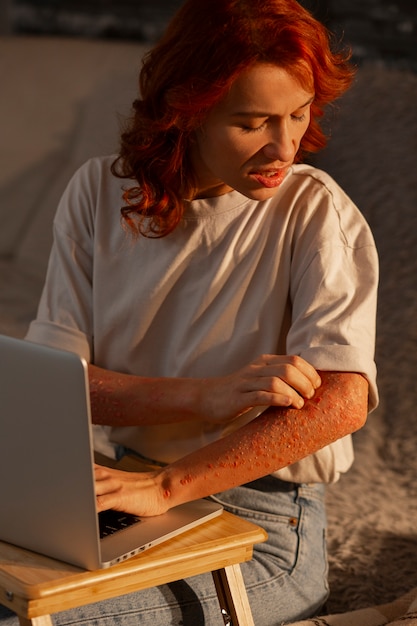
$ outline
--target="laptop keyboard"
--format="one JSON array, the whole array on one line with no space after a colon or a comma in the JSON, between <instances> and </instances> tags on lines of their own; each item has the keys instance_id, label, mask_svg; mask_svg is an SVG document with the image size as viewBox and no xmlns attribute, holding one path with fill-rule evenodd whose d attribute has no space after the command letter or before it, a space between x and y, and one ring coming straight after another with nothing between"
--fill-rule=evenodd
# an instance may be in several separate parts
<instances>
[{"instance_id":1,"label":"laptop keyboard","mask_svg":"<svg viewBox=\"0 0 417 626\"><path fill-rule=\"evenodd\" d=\"M113 534L118 531L126 528L140 521L140 518L132 514L109 509L98 514L99 522L100 538L103 538Z\"/></svg>"}]
</instances>

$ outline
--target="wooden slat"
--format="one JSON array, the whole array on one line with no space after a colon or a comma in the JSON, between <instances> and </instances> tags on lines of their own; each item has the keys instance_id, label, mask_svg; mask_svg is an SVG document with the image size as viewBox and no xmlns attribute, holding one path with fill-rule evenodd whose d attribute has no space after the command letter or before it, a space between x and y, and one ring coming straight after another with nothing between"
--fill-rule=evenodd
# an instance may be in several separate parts
<instances>
[{"instance_id":1,"label":"wooden slat","mask_svg":"<svg viewBox=\"0 0 417 626\"><path fill-rule=\"evenodd\" d=\"M27 619L23 617L19 617L20 626L53 626L53 623L51 618L49 615L45 615L47 616L36 617L32 619Z\"/></svg>"},{"instance_id":2,"label":"wooden slat","mask_svg":"<svg viewBox=\"0 0 417 626\"><path fill-rule=\"evenodd\" d=\"M212 572L215 585L221 608L225 610L230 619L233 626L254 626L254 623L241 570L239 564L234 564Z\"/></svg>"}]
</instances>

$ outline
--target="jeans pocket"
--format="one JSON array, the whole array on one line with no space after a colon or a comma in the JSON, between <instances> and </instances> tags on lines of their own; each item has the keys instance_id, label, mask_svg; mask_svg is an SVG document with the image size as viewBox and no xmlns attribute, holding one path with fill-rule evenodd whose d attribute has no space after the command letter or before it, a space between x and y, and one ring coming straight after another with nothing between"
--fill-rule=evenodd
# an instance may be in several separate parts
<instances>
[{"instance_id":1,"label":"jeans pocket","mask_svg":"<svg viewBox=\"0 0 417 626\"><path fill-rule=\"evenodd\" d=\"M264 493L260 492L248 493L250 490L240 487L217 495L211 498L221 504L227 511L262 527L269 534L266 543L257 544L254 548L254 558L264 560L270 557L274 567L287 573L291 573L296 564L299 547L300 506L296 503L294 493Z\"/></svg>"}]
</instances>

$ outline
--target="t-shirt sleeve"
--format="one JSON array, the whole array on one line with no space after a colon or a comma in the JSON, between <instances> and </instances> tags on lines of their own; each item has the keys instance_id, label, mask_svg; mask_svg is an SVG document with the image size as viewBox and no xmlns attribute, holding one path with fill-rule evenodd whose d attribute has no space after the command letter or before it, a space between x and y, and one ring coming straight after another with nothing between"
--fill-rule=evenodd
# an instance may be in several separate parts
<instances>
[{"instance_id":1,"label":"t-shirt sleeve","mask_svg":"<svg viewBox=\"0 0 417 626\"><path fill-rule=\"evenodd\" d=\"M75 173L61 199L53 224L53 243L49 260L46 278L38 309L37 317L30 325L26 336L28 340L75 352L88 361L92 361L93 330L92 295L93 258L92 211L93 205L90 185L93 174L92 163L88 163Z\"/></svg>"},{"instance_id":2,"label":"t-shirt sleeve","mask_svg":"<svg viewBox=\"0 0 417 626\"><path fill-rule=\"evenodd\" d=\"M378 402L374 356L378 275L378 259L375 245L370 229L361 214L337 185L330 194L326 189L322 190L322 200L318 204L314 220L307 219L301 222L293 253L291 285L292 320L287 339L287 350L289 354L299 354L319 370L360 372L367 378L369 383L369 410L373 410Z\"/></svg>"}]
</instances>

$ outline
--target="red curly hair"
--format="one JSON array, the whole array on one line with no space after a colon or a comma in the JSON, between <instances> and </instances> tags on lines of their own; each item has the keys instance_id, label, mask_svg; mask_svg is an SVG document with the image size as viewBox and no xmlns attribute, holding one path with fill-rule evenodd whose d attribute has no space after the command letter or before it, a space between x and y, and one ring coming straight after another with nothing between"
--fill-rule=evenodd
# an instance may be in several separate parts
<instances>
[{"instance_id":1,"label":"red curly hair","mask_svg":"<svg viewBox=\"0 0 417 626\"><path fill-rule=\"evenodd\" d=\"M304 88L314 90L315 98L311 108L311 121L302 141L296 159L299 163L308 154L320 150L326 143L326 138L319 124L324 108L347 90L354 76L349 50L332 51L328 30L295 0L187 0L172 20L160 42L145 56L139 79L141 97L133 103L133 117L121 137L120 153L112 167L112 173L121 178L132 179L138 183L124 190L122 216L136 234L157 237L165 236L174 230L183 215L185 198L192 196L197 184L189 156L189 147L193 133L204 121L208 113L225 95L239 74L256 63L271 63L283 68L296 78Z\"/></svg>"}]
</instances>

